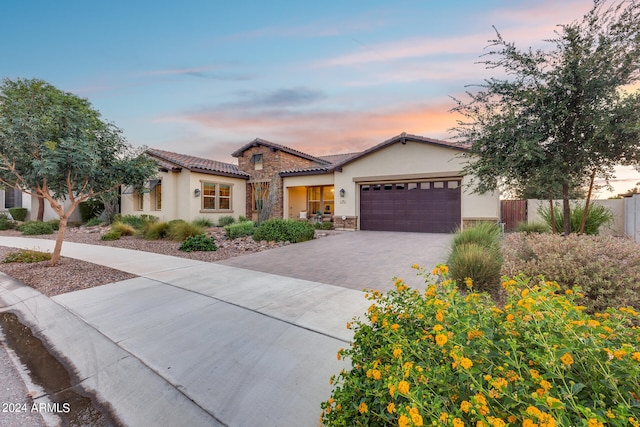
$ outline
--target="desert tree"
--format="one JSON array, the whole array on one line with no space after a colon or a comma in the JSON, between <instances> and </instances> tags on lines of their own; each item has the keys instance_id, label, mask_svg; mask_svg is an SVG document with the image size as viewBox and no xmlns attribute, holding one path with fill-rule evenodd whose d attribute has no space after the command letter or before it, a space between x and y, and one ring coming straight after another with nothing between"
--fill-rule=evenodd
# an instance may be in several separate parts
<instances>
[{"instance_id":1,"label":"desert tree","mask_svg":"<svg viewBox=\"0 0 640 427\"><path fill-rule=\"evenodd\" d=\"M471 148L463 155L468 158L464 173L471 174L474 191L483 192L508 189L516 193L525 189L551 196L560 189L563 201L564 233L569 234L570 195L572 190L593 182L596 177L606 179L612 178L615 164L638 164L640 160L640 95L628 88L640 79L640 3L632 0L617 1L595 0L591 9L581 20L558 26L553 37L546 42L547 49L518 49L514 43L506 41L498 31L481 63L498 74L467 91L467 100L456 99L456 107L452 109L462 116L454 130L459 139L469 144Z\"/></svg>"},{"instance_id":2,"label":"desert tree","mask_svg":"<svg viewBox=\"0 0 640 427\"><path fill-rule=\"evenodd\" d=\"M126 142L121 130L113 124L101 120L99 112L93 108L87 100L63 91L44 81L36 79L4 79L0 87L0 182L8 187L17 188L34 197L47 201L61 221L51 261L52 266L58 263L65 232L69 218L80 202L109 192L121 185L140 186L158 171L155 163L142 154L143 149L135 149Z\"/></svg>"}]
</instances>

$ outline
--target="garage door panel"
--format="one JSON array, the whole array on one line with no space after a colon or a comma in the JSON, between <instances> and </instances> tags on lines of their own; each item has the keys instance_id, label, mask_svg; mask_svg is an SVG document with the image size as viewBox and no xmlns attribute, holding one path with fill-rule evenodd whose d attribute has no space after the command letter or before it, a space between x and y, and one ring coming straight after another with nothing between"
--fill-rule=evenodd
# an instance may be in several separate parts
<instances>
[{"instance_id":1,"label":"garage door panel","mask_svg":"<svg viewBox=\"0 0 640 427\"><path fill-rule=\"evenodd\" d=\"M386 184L382 183L362 186L360 193L360 205L361 229L366 230L429 232L452 232L459 227L461 216L461 195L459 181L428 181L417 183Z\"/></svg>"}]
</instances>

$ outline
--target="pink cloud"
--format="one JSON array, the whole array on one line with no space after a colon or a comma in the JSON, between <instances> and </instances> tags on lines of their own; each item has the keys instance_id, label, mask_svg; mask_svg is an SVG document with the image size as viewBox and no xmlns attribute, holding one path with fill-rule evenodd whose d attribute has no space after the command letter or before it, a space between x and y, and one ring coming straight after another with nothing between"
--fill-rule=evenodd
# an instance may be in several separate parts
<instances>
[{"instance_id":1,"label":"pink cloud","mask_svg":"<svg viewBox=\"0 0 640 427\"><path fill-rule=\"evenodd\" d=\"M158 119L156 123L170 123L193 124L199 126L201 134L209 134L210 141L220 141L220 128L234 135L235 144L215 142L217 149L226 144L230 149L258 137L295 148L316 155L360 151L403 132L443 139L448 137L447 130L455 125L455 116L447 111L454 105L436 105L416 104L376 111L350 112L331 111L319 112L291 112L285 111L265 113L252 112L204 111L192 114Z\"/></svg>"},{"instance_id":2,"label":"pink cloud","mask_svg":"<svg viewBox=\"0 0 640 427\"><path fill-rule=\"evenodd\" d=\"M311 64L312 67L324 67L347 66L357 65L378 62L382 62L444 54L467 53L478 51L478 46L483 46L485 40L474 35L470 35L462 37L442 38L416 38L406 39L399 41L366 46L366 50L322 60Z\"/></svg>"}]
</instances>

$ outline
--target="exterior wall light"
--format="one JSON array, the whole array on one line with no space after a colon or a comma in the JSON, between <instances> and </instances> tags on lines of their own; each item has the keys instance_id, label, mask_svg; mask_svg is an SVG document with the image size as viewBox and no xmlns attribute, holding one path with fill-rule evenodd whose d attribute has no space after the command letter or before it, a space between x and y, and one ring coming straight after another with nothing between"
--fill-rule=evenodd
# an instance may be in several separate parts
<instances>
[{"instance_id":1,"label":"exterior wall light","mask_svg":"<svg viewBox=\"0 0 640 427\"><path fill-rule=\"evenodd\" d=\"M341 188L339 192L340 196L340 197L344 197L346 192L343 187L342 190Z\"/></svg>"},{"instance_id":2,"label":"exterior wall light","mask_svg":"<svg viewBox=\"0 0 640 427\"><path fill-rule=\"evenodd\" d=\"M194 191L194 195L195 197L199 197L201 193L201 190L197 188Z\"/></svg>"}]
</instances>

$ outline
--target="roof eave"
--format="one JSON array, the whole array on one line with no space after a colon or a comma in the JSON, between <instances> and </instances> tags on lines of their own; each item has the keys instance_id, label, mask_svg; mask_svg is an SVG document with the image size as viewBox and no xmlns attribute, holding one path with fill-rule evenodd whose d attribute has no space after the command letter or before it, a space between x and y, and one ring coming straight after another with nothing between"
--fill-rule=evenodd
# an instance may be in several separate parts
<instances>
[{"instance_id":1,"label":"roof eave","mask_svg":"<svg viewBox=\"0 0 640 427\"><path fill-rule=\"evenodd\" d=\"M281 172L278 174L282 177L301 176L318 175L322 175L329 174L334 172L335 168L330 168L332 169L322 170L317 170L289 171Z\"/></svg>"},{"instance_id":2,"label":"roof eave","mask_svg":"<svg viewBox=\"0 0 640 427\"><path fill-rule=\"evenodd\" d=\"M211 175L231 177L248 180L250 178L248 174L219 171L197 168L191 168L189 169L192 173L193 172L201 173Z\"/></svg>"}]
</instances>

